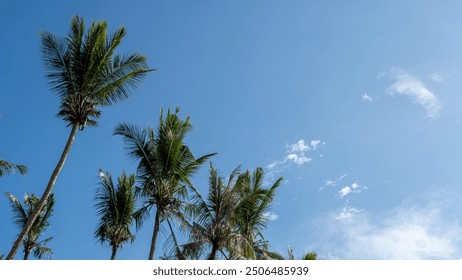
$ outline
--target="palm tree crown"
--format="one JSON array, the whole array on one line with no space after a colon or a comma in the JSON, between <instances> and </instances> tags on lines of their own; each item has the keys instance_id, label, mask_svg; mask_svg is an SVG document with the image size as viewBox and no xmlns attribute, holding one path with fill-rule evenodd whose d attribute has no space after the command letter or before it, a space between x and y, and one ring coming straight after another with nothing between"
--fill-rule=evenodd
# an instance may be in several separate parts
<instances>
[{"instance_id":1,"label":"palm tree crown","mask_svg":"<svg viewBox=\"0 0 462 280\"><path fill-rule=\"evenodd\" d=\"M81 131L86 125L95 126L97 120L101 114L99 107L109 105L128 98L132 90L137 87L144 75L150 71L146 63L146 58L138 53L124 55L114 54L115 49L119 46L126 33L124 27L119 28L112 34L107 34L108 23L104 21L93 22L86 31L84 19L76 15L71 21L71 27L67 38L58 37L47 31L41 32L43 59L48 71L47 76L53 89L61 100L60 110L57 115L71 126L78 126Z\"/></svg>"},{"instance_id":2,"label":"palm tree crown","mask_svg":"<svg viewBox=\"0 0 462 280\"><path fill-rule=\"evenodd\" d=\"M98 226L95 232L95 237L101 241L101 243L108 242L112 249L111 259L115 259L117 250L126 242L130 241L134 241L135 236L131 232L130 228L134 223L134 214L136 205L135 196L135 176L133 173L128 177L124 171L118 178L117 186L114 186L111 174L107 172L103 173L100 169L100 187L95 196L97 213L100 219Z\"/></svg>"},{"instance_id":3,"label":"palm tree crown","mask_svg":"<svg viewBox=\"0 0 462 280\"><path fill-rule=\"evenodd\" d=\"M37 241L40 237L50 225L49 220L50 216L53 214L53 208L55 201L53 193L49 198L45 207L40 213L39 217L36 220L23 242L24 260L27 260L31 252L39 259L51 255L52 251L46 245L52 238L48 238L41 241ZM14 216L13 219L14 222L21 230L27 222L31 214L36 208L39 201L39 198L33 194L31 195L26 193L24 197L24 207L21 203L13 194L7 193Z\"/></svg>"}]
</instances>

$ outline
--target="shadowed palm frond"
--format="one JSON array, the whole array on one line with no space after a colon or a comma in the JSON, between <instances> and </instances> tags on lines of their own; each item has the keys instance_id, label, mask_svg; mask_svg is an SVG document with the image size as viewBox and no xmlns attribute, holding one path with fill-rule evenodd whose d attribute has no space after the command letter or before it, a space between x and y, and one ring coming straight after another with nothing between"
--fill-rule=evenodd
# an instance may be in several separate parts
<instances>
[{"instance_id":1,"label":"shadowed palm frond","mask_svg":"<svg viewBox=\"0 0 462 280\"><path fill-rule=\"evenodd\" d=\"M18 165L10 163L6 161L0 159L0 177L2 177L4 175L15 174L13 173L18 172L19 174L24 175L27 173L28 169L25 165Z\"/></svg>"}]
</instances>

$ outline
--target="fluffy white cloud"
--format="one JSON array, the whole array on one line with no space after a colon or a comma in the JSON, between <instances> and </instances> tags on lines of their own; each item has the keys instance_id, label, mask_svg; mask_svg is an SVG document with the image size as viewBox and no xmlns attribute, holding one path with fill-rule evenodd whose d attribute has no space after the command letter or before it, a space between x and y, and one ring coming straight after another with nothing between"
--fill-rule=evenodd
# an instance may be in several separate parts
<instances>
[{"instance_id":1,"label":"fluffy white cloud","mask_svg":"<svg viewBox=\"0 0 462 280\"><path fill-rule=\"evenodd\" d=\"M397 94L406 96L410 99L415 103L423 107L427 112L427 117L432 118L437 116L442 107L441 103L436 95L425 86L421 81L410 74L404 70L399 68L392 68L389 72L389 76L394 82L388 89L389 94L393 95Z\"/></svg>"},{"instance_id":2,"label":"fluffy white cloud","mask_svg":"<svg viewBox=\"0 0 462 280\"><path fill-rule=\"evenodd\" d=\"M307 157L303 154L289 154L286 156L286 160L292 161L294 163L298 165L302 165L303 164L311 161L312 159Z\"/></svg>"},{"instance_id":3,"label":"fluffy white cloud","mask_svg":"<svg viewBox=\"0 0 462 280\"><path fill-rule=\"evenodd\" d=\"M289 153L300 152L304 152L309 150L311 148L305 143L306 142L302 139L297 142L298 143L291 144L287 144L286 146L288 150Z\"/></svg>"},{"instance_id":4,"label":"fluffy white cloud","mask_svg":"<svg viewBox=\"0 0 462 280\"><path fill-rule=\"evenodd\" d=\"M348 186L347 186L343 188L339 191L339 193L340 197L344 197L352 192L352 188Z\"/></svg>"},{"instance_id":5,"label":"fluffy white cloud","mask_svg":"<svg viewBox=\"0 0 462 280\"><path fill-rule=\"evenodd\" d=\"M359 193L367 189L367 186L363 186L355 182L356 183L351 184L351 186L346 186L341 189L338 193L341 199L352 193Z\"/></svg>"}]
</instances>

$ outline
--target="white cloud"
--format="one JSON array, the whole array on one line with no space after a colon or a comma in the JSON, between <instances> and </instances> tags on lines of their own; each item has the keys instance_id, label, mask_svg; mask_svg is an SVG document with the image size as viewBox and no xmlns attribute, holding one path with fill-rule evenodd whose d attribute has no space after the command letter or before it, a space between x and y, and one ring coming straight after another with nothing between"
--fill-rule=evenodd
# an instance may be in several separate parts
<instances>
[{"instance_id":1,"label":"white cloud","mask_svg":"<svg viewBox=\"0 0 462 280\"><path fill-rule=\"evenodd\" d=\"M292 161L294 163L298 165L302 165L303 164L311 161L312 159L307 157L302 154L289 154L286 156L286 160Z\"/></svg>"},{"instance_id":2,"label":"white cloud","mask_svg":"<svg viewBox=\"0 0 462 280\"><path fill-rule=\"evenodd\" d=\"M373 101L373 98L366 93L361 96L363 101L365 101L369 102Z\"/></svg>"},{"instance_id":3,"label":"white cloud","mask_svg":"<svg viewBox=\"0 0 462 280\"><path fill-rule=\"evenodd\" d=\"M389 86L388 91L391 95L399 94L406 96L414 102L423 107L427 112L427 117L431 118L436 117L440 110L441 110L442 106L437 96L430 90L418 79L413 76L404 70L399 68L392 68L389 72L389 76L395 82Z\"/></svg>"},{"instance_id":4,"label":"white cloud","mask_svg":"<svg viewBox=\"0 0 462 280\"><path fill-rule=\"evenodd\" d=\"M290 153L299 152L304 152L309 150L311 148L305 143L306 142L302 139L297 142L298 143L292 144L287 144L286 147L288 148L288 152Z\"/></svg>"},{"instance_id":5,"label":"white cloud","mask_svg":"<svg viewBox=\"0 0 462 280\"><path fill-rule=\"evenodd\" d=\"M347 186L343 188L339 191L340 198L341 197L342 198L346 196L352 192L352 188L348 186Z\"/></svg>"},{"instance_id":6,"label":"white cloud","mask_svg":"<svg viewBox=\"0 0 462 280\"><path fill-rule=\"evenodd\" d=\"M350 205L345 205L342 210L339 214L334 216L335 219L337 220L348 219L352 218L356 215L364 211L364 209L359 209L354 207L348 206Z\"/></svg>"},{"instance_id":7,"label":"white cloud","mask_svg":"<svg viewBox=\"0 0 462 280\"><path fill-rule=\"evenodd\" d=\"M320 191L324 189L326 187L333 187L337 186L337 183L341 181L346 177L349 175L346 173L342 175L339 178L335 179L330 179L326 180L324 186L321 186L319 189Z\"/></svg>"},{"instance_id":8,"label":"white cloud","mask_svg":"<svg viewBox=\"0 0 462 280\"><path fill-rule=\"evenodd\" d=\"M312 140L310 143L311 147L313 150L317 150L317 149L320 144L325 144L322 141L318 140Z\"/></svg>"},{"instance_id":9,"label":"white cloud","mask_svg":"<svg viewBox=\"0 0 462 280\"><path fill-rule=\"evenodd\" d=\"M367 189L367 186L363 186L355 182L356 183L351 184L351 186L346 186L341 189L338 193L340 197L340 198L344 198L348 195L354 193L361 193L362 191Z\"/></svg>"},{"instance_id":10,"label":"white cloud","mask_svg":"<svg viewBox=\"0 0 462 280\"><path fill-rule=\"evenodd\" d=\"M271 212L266 212L263 214L264 218L265 218L269 221L274 221L278 219L278 215L274 212L269 211Z\"/></svg>"},{"instance_id":11,"label":"white cloud","mask_svg":"<svg viewBox=\"0 0 462 280\"><path fill-rule=\"evenodd\" d=\"M462 255L462 227L453 218L449 218L439 206L434 203L423 205L404 203L393 211L374 215L369 214L363 209L359 209L347 205L338 213L323 219L325 223L317 241L320 253L325 254L327 259L459 259Z\"/></svg>"},{"instance_id":12,"label":"white cloud","mask_svg":"<svg viewBox=\"0 0 462 280\"><path fill-rule=\"evenodd\" d=\"M312 158L307 155L307 153L313 153L319 148L321 144L324 145L326 144L320 140L311 140L308 144L308 142L300 138L296 143L290 144L286 144L286 153L282 159L278 160L274 160L266 166L267 172L266 174L267 180L265 180L264 184L268 184L276 178L278 173L294 164L300 166L307 163L311 162Z\"/></svg>"}]
</instances>

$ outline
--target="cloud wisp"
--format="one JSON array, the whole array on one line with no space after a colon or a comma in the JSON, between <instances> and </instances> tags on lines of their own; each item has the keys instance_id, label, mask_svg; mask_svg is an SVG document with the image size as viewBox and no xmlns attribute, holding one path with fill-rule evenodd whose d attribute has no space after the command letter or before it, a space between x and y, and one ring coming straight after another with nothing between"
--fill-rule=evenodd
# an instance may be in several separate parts
<instances>
[{"instance_id":1,"label":"cloud wisp","mask_svg":"<svg viewBox=\"0 0 462 280\"><path fill-rule=\"evenodd\" d=\"M365 186L361 185L356 182L355 182L350 185L348 185L342 188L338 193L340 198L344 198L349 195L353 193L361 193L362 191L367 189L367 186Z\"/></svg>"},{"instance_id":2,"label":"cloud wisp","mask_svg":"<svg viewBox=\"0 0 462 280\"><path fill-rule=\"evenodd\" d=\"M402 260L407 259L417 260L422 259L461 259L462 239L462 228L458 222L447 218L443 209L436 204L411 204L405 203L391 211L381 215L371 215L366 210L353 207L346 204L341 211L324 219L325 229L317 242L320 248L320 252L326 252L328 259L377 259L381 260L392 259Z\"/></svg>"},{"instance_id":3,"label":"cloud wisp","mask_svg":"<svg viewBox=\"0 0 462 280\"><path fill-rule=\"evenodd\" d=\"M276 175L282 171L282 170L294 165L299 166L309 163L313 160L308 154L309 153L321 149L319 148L327 143L320 140L316 140L306 141L300 138L296 143L290 144L286 144L286 153L284 157L278 160L275 160L266 166L266 170L267 178L271 181L276 178Z\"/></svg>"},{"instance_id":4,"label":"cloud wisp","mask_svg":"<svg viewBox=\"0 0 462 280\"><path fill-rule=\"evenodd\" d=\"M372 102L373 100L373 98L366 93L364 93L361 97L363 101L368 102Z\"/></svg>"},{"instance_id":5,"label":"cloud wisp","mask_svg":"<svg viewBox=\"0 0 462 280\"><path fill-rule=\"evenodd\" d=\"M308 157L307 153L310 151L316 151L320 146L326 144L320 140L311 140L308 144L305 140L301 139L295 143L286 145L286 154L283 159L274 161L267 165L267 169L274 170L281 167L281 165L284 165L288 163L293 163L297 165L302 165L311 161L312 161L312 158Z\"/></svg>"},{"instance_id":6,"label":"cloud wisp","mask_svg":"<svg viewBox=\"0 0 462 280\"><path fill-rule=\"evenodd\" d=\"M394 81L392 85L389 86L387 92L393 96L398 95L402 95L407 97L413 102L421 106L426 110L428 118L433 118L437 116L439 112L442 108L442 104L436 95L429 89L418 79L406 71L400 68L392 68L388 73L390 78Z\"/></svg>"}]
</instances>

